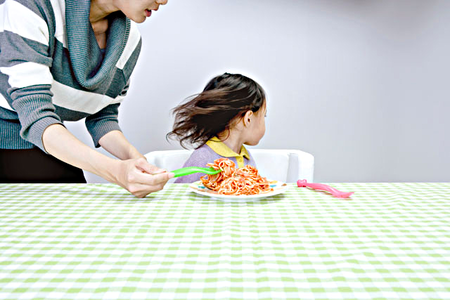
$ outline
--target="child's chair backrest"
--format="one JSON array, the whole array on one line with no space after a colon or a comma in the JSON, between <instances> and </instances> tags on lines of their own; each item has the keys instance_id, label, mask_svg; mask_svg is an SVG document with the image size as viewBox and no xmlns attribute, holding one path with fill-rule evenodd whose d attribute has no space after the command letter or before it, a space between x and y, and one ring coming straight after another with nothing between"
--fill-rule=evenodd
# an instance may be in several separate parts
<instances>
[{"instance_id":1,"label":"child's chair backrest","mask_svg":"<svg viewBox=\"0 0 450 300\"><path fill-rule=\"evenodd\" d=\"M314 168L314 156L309 153L303 151L291 149L250 149L249 151L255 160L260 174L269 179L290 183L296 182L299 179L305 179L309 182L313 182Z\"/></svg>"}]
</instances>

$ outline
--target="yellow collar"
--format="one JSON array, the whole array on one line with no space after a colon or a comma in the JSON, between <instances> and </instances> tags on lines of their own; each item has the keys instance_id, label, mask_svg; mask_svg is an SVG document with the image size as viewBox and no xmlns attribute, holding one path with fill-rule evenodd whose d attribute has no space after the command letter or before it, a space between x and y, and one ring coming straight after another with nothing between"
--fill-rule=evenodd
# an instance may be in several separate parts
<instances>
[{"instance_id":1,"label":"yellow collar","mask_svg":"<svg viewBox=\"0 0 450 300\"><path fill-rule=\"evenodd\" d=\"M240 153L238 154L232 150L224 143L218 138L214 137L209 140L206 143L214 152L223 157L235 157L237 161L238 165L239 168L244 167L244 161L243 159L244 157L250 160L250 156L247 150L244 146L241 146Z\"/></svg>"}]
</instances>

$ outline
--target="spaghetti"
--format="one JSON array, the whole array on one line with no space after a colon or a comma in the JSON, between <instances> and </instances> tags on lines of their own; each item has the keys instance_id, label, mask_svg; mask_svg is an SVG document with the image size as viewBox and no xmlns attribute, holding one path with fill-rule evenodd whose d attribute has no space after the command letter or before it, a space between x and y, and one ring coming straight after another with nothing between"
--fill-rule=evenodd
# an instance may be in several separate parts
<instances>
[{"instance_id":1,"label":"spaghetti","mask_svg":"<svg viewBox=\"0 0 450 300\"><path fill-rule=\"evenodd\" d=\"M234 162L226 158L219 158L214 161L214 163L209 163L206 165L217 170L221 168L222 172L215 175L207 175L200 178L204 186L223 195L254 195L273 191L268 180L264 177L260 176L258 171L255 167L248 165L242 168L235 168Z\"/></svg>"}]
</instances>

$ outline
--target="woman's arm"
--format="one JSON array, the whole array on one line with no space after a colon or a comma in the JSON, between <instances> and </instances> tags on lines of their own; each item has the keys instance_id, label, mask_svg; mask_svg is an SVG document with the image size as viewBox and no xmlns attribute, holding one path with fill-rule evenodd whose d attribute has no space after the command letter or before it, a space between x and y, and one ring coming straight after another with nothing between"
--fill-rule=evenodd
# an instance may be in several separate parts
<instances>
[{"instance_id":1,"label":"woman's arm","mask_svg":"<svg viewBox=\"0 0 450 300\"><path fill-rule=\"evenodd\" d=\"M137 158L145 158L126 138L121 131L117 130L113 130L104 135L99 141L99 144L107 151L116 157L122 160Z\"/></svg>"},{"instance_id":2,"label":"woman's arm","mask_svg":"<svg viewBox=\"0 0 450 300\"><path fill-rule=\"evenodd\" d=\"M120 160L113 159L102 154L92 149L80 141L74 136L63 126L59 124L55 124L46 128L42 138L44 147L47 152L57 158L67 163L102 177L111 182L121 186L137 197L142 198L151 193L162 189L169 179L173 177L172 173L165 172L156 167L149 164L143 157ZM121 150L116 153L120 156L133 154L133 149L126 155L126 151ZM111 148L108 136L104 143Z\"/></svg>"}]
</instances>

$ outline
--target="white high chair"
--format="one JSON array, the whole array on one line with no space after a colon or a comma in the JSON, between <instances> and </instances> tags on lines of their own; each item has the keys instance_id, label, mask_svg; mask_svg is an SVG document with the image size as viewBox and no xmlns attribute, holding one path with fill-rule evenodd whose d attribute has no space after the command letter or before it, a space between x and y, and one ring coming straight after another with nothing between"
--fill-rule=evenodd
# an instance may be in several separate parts
<instances>
[{"instance_id":1,"label":"white high chair","mask_svg":"<svg viewBox=\"0 0 450 300\"><path fill-rule=\"evenodd\" d=\"M303 151L290 149L251 149L249 150L255 161L258 169L261 176L266 177L271 180L276 180L288 183L294 183L299 179L305 179L309 182L313 182L314 166L314 156L309 153ZM182 167L191 154L192 150L166 150L162 151L155 151L144 154L149 163L158 167L171 171ZM173 178L168 182L174 182Z\"/></svg>"}]
</instances>

